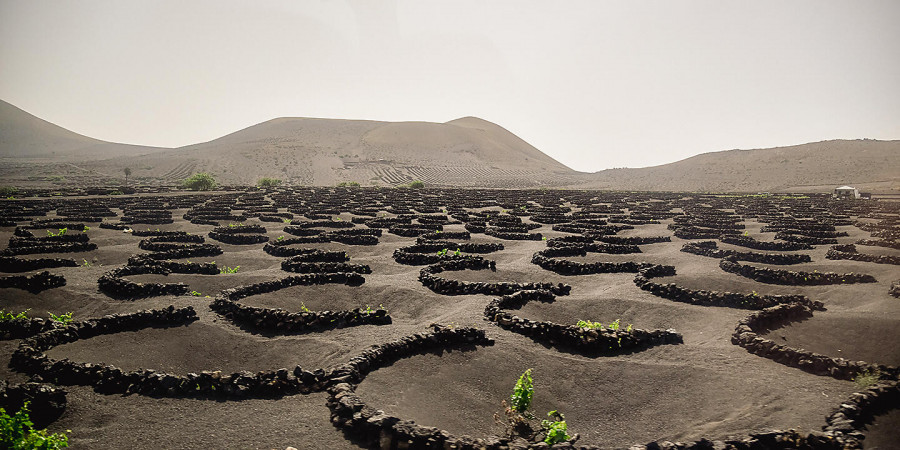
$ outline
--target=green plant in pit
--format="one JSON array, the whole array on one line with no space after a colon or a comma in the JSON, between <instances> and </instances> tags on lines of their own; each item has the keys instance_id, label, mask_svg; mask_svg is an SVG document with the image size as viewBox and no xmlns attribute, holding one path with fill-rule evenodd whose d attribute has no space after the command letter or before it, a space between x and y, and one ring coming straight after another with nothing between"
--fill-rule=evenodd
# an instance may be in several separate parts
<instances>
[{"instance_id":1,"label":"green plant in pit","mask_svg":"<svg viewBox=\"0 0 900 450\"><path fill-rule=\"evenodd\" d=\"M226 267L228 266L223 266L220 270L221 275L222 274L233 274L238 272L240 268L240 266L236 266L232 268Z\"/></svg>"},{"instance_id":2,"label":"green plant in pit","mask_svg":"<svg viewBox=\"0 0 900 450\"><path fill-rule=\"evenodd\" d=\"M310 313L311 311L305 304L304 302L301 302L300 308L302 313L303 312L306 313Z\"/></svg>"},{"instance_id":3,"label":"green plant in pit","mask_svg":"<svg viewBox=\"0 0 900 450\"><path fill-rule=\"evenodd\" d=\"M605 327L599 322L593 322L589 320L579 320L575 325L580 328L595 329L602 329ZM609 324L608 328L613 331L618 331L621 326L620 319L616 319L615 321ZM633 329L633 324L629 324L624 331L631 332Z\"/></svg>"},{"instance_id":4,"label":"green plant in pit","mask_svg":"<svg viewBox=\"0 0 900 450\"><path fill-rule=\"evenodd\" d=\"M457 248L455 252L452 254L455 256L460 256L461 254L461 252L459 248Z\"/></svg>"},{"instance_id":5,"label":"green plant in pit","mask_svg":"<svg viewBox=\"0 0 900 450\"><path fill-rule=\"evenodd\" d=\"M494 418L497 423L505 426L508 437L512 439L518 436L532 442L537 442L541 440L551 445L569 440L566 423L562 414L555 410L547 414L551 420L545 420L540 423L545 439L540 439L541 432L532 421L535 417L530 410L534 394L534 387L532 374L533 370L529 368L520 376L515 385L509 403L505 400L503 401L505 422L499 414L494 414Z\"/></svg>"},{"instance_id":6,"label":"green plant in pit","mask_svg":"<svg viewBox=\"0 0 900 450\"><path fill-rule=\"evenodd\" d=\"M577 327L581 328L598 329L602 329L603 327L602 323L598 322L593 322L589 320L579 320L576 325Z\"/></svg>"},{"instance_id":7,"label":"green plant in pit","mask_svg":"<svg viewBox=\"0 0 900 450\"><path fill-rule=\"evenodd\" d=\"M437 252L437 256L439 256L441 257L446 255L448 250L448 249L445 248Z\"/></svg>"},{"instance_id":8,"label":"green plant in pit","mask_svg":"<svg viewBox=\"0 0 900 450\"><path fill-rule=\"evenodd\" d=\"M58 323L62 325L67 325L71 323L73 319L73 312L68 312L63 314L57 315L50 313L50 320Z\"/></svg>"},{"instance_id":9,"label":"green plant in pit","mask_svg":"<svg viewBox=\"0 0 900 450\"><path fill-rule=\"evenodd\" d=\"M82 232L87 233L89 230L90 232L90 227L88 226L84 226L83 230L82 231Z\"/></svg>"},{"instance_id":10,"label":"green plant in pit","mask_svg":"<svg viewBox=\"0 0 900 450\"><path fill-rule=\"evenodd\" d=\"M289 224L293 221L290 219L285 218L281 220L284 222L282 223Z\"/></svg>"},{"instance_id":11,"label":"green plant in pit","mask_svg":"<svg viewBox=\"0 0 900 450\"><path fill-rule=\"evenodd\" d=\"M82 267L86 267L87 268L92 267L92 263L89 261L83 258L83 260Z\"/></svg>"},{"instance_id":12,"label":"green plant in pit","mask_svg":"<svg viewBox=\"0 0 900 450\"><path fill-rule=\"evenodd\" d=\"M629 333L633 331L633 324L629 324L626 328L626 332L630 332Z\"/></svg>"},{"instance_id":13,"label":"green plant in pit","mask_svg":"<svg viewBox=\"0 0 900 450\"><path fill-rule=\"evenodd\" d=\"M570 439L570 437L567 433L567 425L564 416L555 409L547 414L551 420L543 419L541 425L545 434L544 442L550 445L564 442Z\"/></svg>"},{"instance_id":14,"label":"green plant in pit","mask_svg":"<svg viewBox=\"0 0 900 450\"><path fill-rule=\"evenodd\" d=\"M0 322L4 322L11 321L15 320L28 319L27 314L30 309L25 310L18 313L13 313L12 311L0 310Z\"/></svg>"},{"instance_id":15,"label":"green plant in pit","mask_svg":"<svg viewBox=\"0 0 900 450\"><path fill-rule=\"evenodd\" d=\"M190 293L191 296L201 297L203 295L202 293L198 291L192 290Z\"/></svg>"},{"instance_id":16,"label":"green plant in pit","mask_svg":"<svg viewBox=\"0 0 900 450\"><path fill-rule=\"evenodd\" d=\"M620 327L620 319L616 319L615 321L610 324L609 328L614 331L617 331Z\"/></svg>"},{"instance_id":17,"label":"green plant in pit","mask_svg":"<svg viewBox=\"0 0 900 450\"><path fill-rule=\"evenodd\" d=\"M276 241L282 241L284 240L284 236L282 235L278 237L277 236Z\"/></svg>"},{"instance_id":18,"label":"green plant in pit","mask_svg":"<svg viewBox=\"0 0 900 450\"><path fill-rule=\"evenodd\" d=\"M857 376L852 380L861 388L867 389L877 383L880 379L882 375L880 371L876 369L877 370L865 370L857 374Z\"/></svg>"},{"instance_id":19,"label":"green plant in pit","mask_svg":"<svg viewBox=\"0 0 900 450\"><path fill-rule=\"evenodd\" d=\"M109 195L117 196L120 195L124 195L124 193L122 191L118 190L114 190L110 192Z\"/></svg>"},{"instance_id":20,"label":"green plant in pit","mask_svg":"<svg viewBox=\"0 0 900 450\"><path fill-rule=\"evenodd\" d=\"M513 393L510 397L511 403L511 407L514 411L527 417L533 417L528 410L531 405L534 393L532 370L534 369L529 368L520 376L514 387Z\"/></svg>"},{"instance_id":21,"label":"green plant in pit","mask_svg":"<svg viewBox=\"0 0 900 450\"><path fill-rule=\"evenodd\" d=\"M367 304L364 309L363 312L367 314L373 314L376 310L372 308ZM387 311L383 304L379 304L379 307L376 309L379 310Z\"/></svg>"},{"instance_id":22,"label":"green plant in pit","mask_svg":"<svg viewBox=\"0 0 900 450\"><path fill-rule=\"evenodd\" d=\"M51 232L53 231L47 230L47 232L49 237L56 237L65 235L68 230L67 227L65 227L57 230L59 231L55 233Z\"/></svg>"},{"instance_id":23,"label":"green plant in pit","mask_svg":"<svg viewBox=\"0 0 900 450\"><path fill-rule=\"evenodd\" d=\"M425 183L419 180L415 180L415 181L410 182L408 186L411 188L416 189L421 189L425 187Z\"/></svg>"},{"instance_id":24,"label":"green plant in pit","mask_svg":"<svg viewBox=\"0 0 900 450\"><path fill-rule=\"evenodd\" d=\"M0 448L20 450L53 450L68 447L68 437L63 433L48 434L46 430L36 430L30 418L29 402L25 402L20 410L11 416L4 409L0 407Z\"/></svg>"}]
</instances>

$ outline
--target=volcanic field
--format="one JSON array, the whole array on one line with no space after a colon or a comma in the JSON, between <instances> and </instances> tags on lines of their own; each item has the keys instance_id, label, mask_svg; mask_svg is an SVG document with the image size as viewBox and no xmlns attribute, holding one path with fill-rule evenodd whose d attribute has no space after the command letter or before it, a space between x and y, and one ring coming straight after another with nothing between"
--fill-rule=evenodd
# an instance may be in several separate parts
<instances>
[{"instance_id":1,"label":"volcanic field","mask_svg":"<svg viewBox=\"0 0 900 450\"><path fill-rule=\"evenodd\" d=\"M548 190L501 190L281 187L273 189L239 188L201 194L167 189L140 189L133 196L37 191L0 203L0 293L4 311L27 311L28 318L0 322L2 406L10 408L30 399L35 421L53 431L68 431L73 448L502 448L521 446L495 418L523 371L534 369L534 411L539 419L552 409L563 413L574 441L557 447L628 448L889 448L897 442L900 350L899 203L833 200L824 196L794 197ZM72 311L68 326L46 318ZM602 326L576 326L582 319Z\"/></svg>"}]
</instances>

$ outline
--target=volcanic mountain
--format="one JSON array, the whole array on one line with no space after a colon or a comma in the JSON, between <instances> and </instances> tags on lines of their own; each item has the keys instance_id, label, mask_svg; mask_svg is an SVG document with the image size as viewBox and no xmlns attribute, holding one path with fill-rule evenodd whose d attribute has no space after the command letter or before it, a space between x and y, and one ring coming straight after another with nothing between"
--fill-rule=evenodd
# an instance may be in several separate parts
<instances>
[{"instance_id":1,"label":"volcanic mountain","mask_svg":"<svg viewBox=\"0 0 900 450\"><path fill-rule=\"evenodd\" d=\"M132 156L164 150L164 148L114 143L91 138L71 131L39 118L8 103L0 100L0 158L42 158L58 161L80 161L106 159L122 156Z\"/></svg>"},{"instance_id":2,"label":"volcanic mountain","mask_svg":"<svg viewBox=\"0 0 900 450\"><path fill-rule=\"evenodd\" d=\"M330 185L343 181L354 181L364 185L394 185L420 179L438 185L511 187L566 184L577 173L543 153L500 126L478 118L468 117L444 123L414 122L389 122L302 118L277 118L208 142L141 156L111 159L102 163L109 168L131 166L136 177L175 182L197 171L212 171L221 182L228 184L253 184L262 176L280 178L291 184Z\"/></svg>"},{"instance_id":3,"label":"volcanic mountain","mask_svg":"<svg viewBox=\"0 0 900 450\"><path fill-rule=\"evenodd\" d=\"M732 150L700 154L674 163L645 168L604 170L590 175L591 181L580 184L580 188L662 191L751 192L829 192L839 185L850 184L859 189L883 193L900 192L900 141L865 140L832 140L777 148L746 150Z\"/></svg>"},{"instance_id":4,"label":"volcanic mountain","mask_svg":"<svg viewBox=\"0 0 900 450\"><path fill-rule=\"evenodd\" d=\"M393 186L419 179L432 186L532 188L541 187L570 187L591 189L735 192L827 192L844 183L875 192L900 192L900 141L836 140L768 149L732 150L702 154L673 163L646 168L612 169L589 174L572 170L496 124L471 116L444 123L416 122L392 122L305 118L276 118L210 141L173 149L112 143L80 135L38 118L0 100L0 183L14 185L121 185L124 169L131 169L132 180L146 184L175 184L196 172L210 172L222 184L252 184L262 177L279 178L290 184L329 185L352 180L364 186Z\"/></svg>"}]
</instances>

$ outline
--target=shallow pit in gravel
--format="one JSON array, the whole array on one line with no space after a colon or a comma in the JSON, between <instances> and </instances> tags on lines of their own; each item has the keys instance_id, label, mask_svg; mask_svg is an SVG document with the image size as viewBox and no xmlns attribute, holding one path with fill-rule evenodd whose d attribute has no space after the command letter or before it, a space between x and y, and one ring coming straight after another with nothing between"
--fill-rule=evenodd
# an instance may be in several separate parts
<instances>
[{"instance_id":1,"label":"shallow pit in gravel","mask_svg":"<svg viewBox=\"0 0 900 450\"><path fill-rule=\"evenodd\" d=\"M110 364L125 370L150 369L177 374L183 374L205 370L220 370L226 374L244 370L253 372L283 368L292 368L299 364L305 368L315 369L325 366L329 355L336 353L340 346L315 335L271 339L250 335L220 324L198 321L185 326L162 328L150 328L98 336L58 346L46 352L49 357L56 359L68 358L74 361Z\"/></svg>"},{"instance_id":2,"label":"shallow pit in gravel","mask_svg":"<svg viewBox=\"0 0 900 450\"><path fill-rule=\"evenodd\" d=\"M815 312L813 317L769 332L766 337L780 344L803 349L835 358L839 357L851 360L896 366L900 365L900 347L894 344L900 341L900 330L894 321L871 315L863 316L836 315L825 312Z\"/></svg>"},{"instance_id":3,"label":"shallow pit in gravel","mask_svg":"<svg viewBox=\"0 0 900 450\"><path fill-rule=\"evenodd\" d=\"M550 410L557 409L566 415L570 432L582 434L580 444L622 447L662 439L685 441L702 437L717 438L744 434L750 429L783 428L816 429L824 423L824 417L834 406L836 398L842 398L852 392L854 384L823 377L817 377L789 368L777 369L770 379L747 378L746 374L730 371L728 367L705 367L695 361L661 364L632 362L624 358L594 359L556 352L514 337L518 344L478 348L472 351L455 351L438 356L434 354L418 355L370 373L356 391L372 407L425 426L436 426L457 435L486 436L503 432L493 421L493 413L501 411L501 401L508 398L519 375L527 368L534 368L535 399L533 406L536 415L541 418Z\"/></svg>"}]
</instances>

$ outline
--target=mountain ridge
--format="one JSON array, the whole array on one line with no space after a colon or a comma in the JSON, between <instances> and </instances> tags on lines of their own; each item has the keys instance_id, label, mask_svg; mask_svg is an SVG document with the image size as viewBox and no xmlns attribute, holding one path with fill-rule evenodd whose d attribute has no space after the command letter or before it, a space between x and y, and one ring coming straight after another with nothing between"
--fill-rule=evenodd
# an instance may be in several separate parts
<instances>
[{"instance_id":1,"label":"mountain ridge","mask_svg":"<svg viewBox=\"0 0 900 450\"><path fill-rule=\"evenodd\" d=\"M86 136L47 121L27 112L7 102L0 100L0 158L31 158L102 159L139 153L147 153L164 150L164 148L111 142L101 140Z\"/></svg>"},{"instance_id":2,"label":"mountain ridge","mask_svg":"<svg viewBox=\"0 0 900 450\"><path fill-rule=\"evenodd\" d=\"M280 117L261 122L208 141L175 148L166 148L114 143L91 138L53 124L0 100L0 182L7 184L59 184L60 177L74 185L121 183L125 167L132 171L132 181L149 184L174 184L198 171L212 172L224 184L252 184L263 175L283 179L290 184L329 185L352 180L363 185L392 186L420 179L430 185L514 188L563 187L590 189L737 192L824 192L844 183L879 192L900 192L900 141L862 140L830 140L773 148L728 150L698 154L669 164L639 168L608 169L590 173L574 171L498 124L470 115L443 123L419 121L392 122L372 120L328 119L304 117Z\"/></svg>"}]
</instances>

